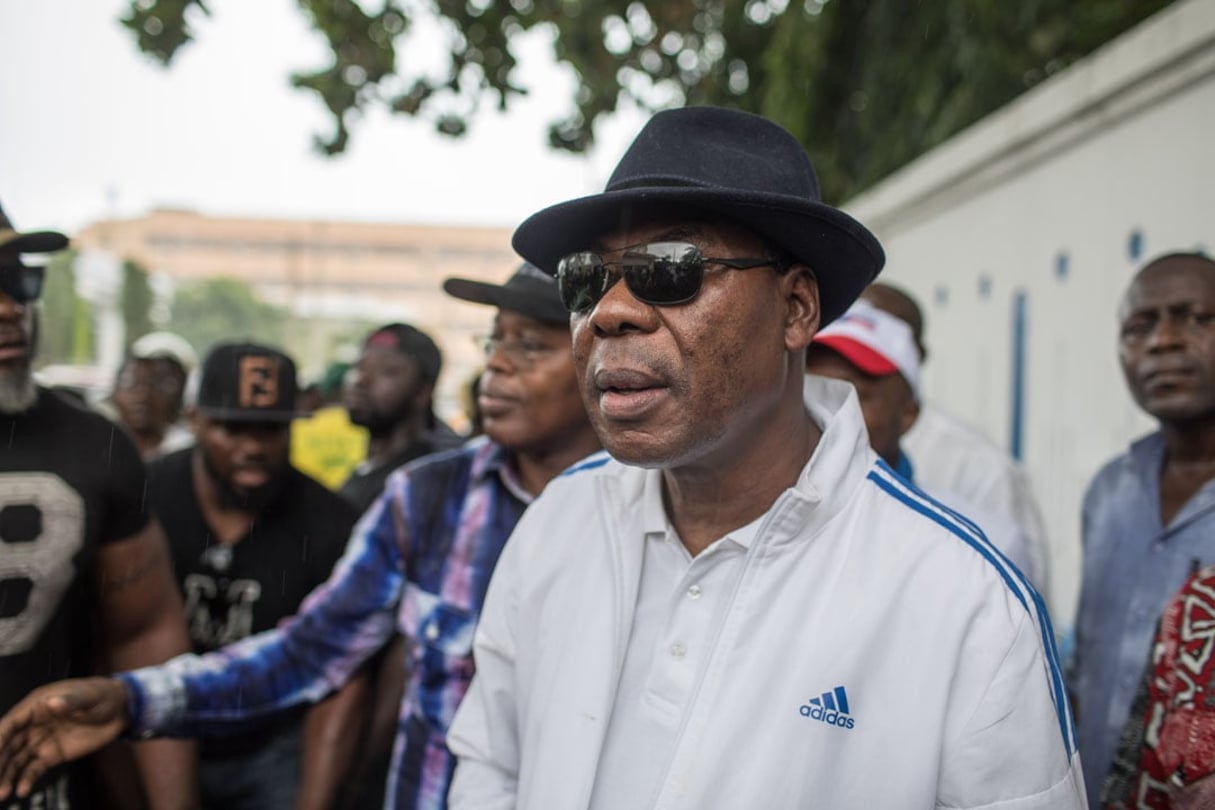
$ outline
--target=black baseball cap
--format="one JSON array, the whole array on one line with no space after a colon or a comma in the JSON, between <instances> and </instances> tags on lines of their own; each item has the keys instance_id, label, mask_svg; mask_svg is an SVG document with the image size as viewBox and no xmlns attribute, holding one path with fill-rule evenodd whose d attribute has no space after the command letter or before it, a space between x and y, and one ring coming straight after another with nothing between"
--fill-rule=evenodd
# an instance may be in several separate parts
<instances>
[{"instance_id":1,"label":"black baseball cap","mask_svg":"<svg viewBox=\"0 0 1215 810\"><path fill-rule=\"evenodd\" d=\"M67 247L69 240L64 234L51 231L18 232L0 205L0 249L14 253L46 253L58 251Z\"/></svg>"},{"instance_id":2,"label":"black baseball cap","mask_svg":"<svg viewBox=\"0 0 1215 810\"><path fill-rule=\"evenodd\" d=\"M296 367L292 359L278 349L251 343L218 344L207 356L203 363L195 406L200 413L210 418L227 421L268 422L287 422L299 416L296 407L297 385Z\"/></svg>"},{"instance_id":3,"label":"black baseball cap","mask_svg":"<svg viewBox=\"0 0 1215 810\"><path fill-rule=\"evenodd\" d=\"M524 261L505 284L499 285L462 278L450 278L444 281L443 288L447 293L462 300L494 306L501 309L519 313L542 322L568 326L570 315L569 311L562 302L555 277Z\"/></svg>"}]
</instances>

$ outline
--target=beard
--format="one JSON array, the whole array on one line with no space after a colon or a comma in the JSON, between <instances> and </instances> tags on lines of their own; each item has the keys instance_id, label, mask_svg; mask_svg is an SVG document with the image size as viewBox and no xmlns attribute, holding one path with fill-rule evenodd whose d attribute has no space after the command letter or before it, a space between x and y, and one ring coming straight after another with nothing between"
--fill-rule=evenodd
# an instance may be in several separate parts
<instances>
[{"instance_id":1,"label":"beard","mask_svg":"<svg viewBox=\"0 0 1215 810\"><path fill-rule=\"evenodd\" d=\"M17 364L11 369L0 368L0 414L9 415L16 415L24 413L33 407L38 398L37 387L33 377L31 364L39 343L39 311L36 307L29 316L28 337L29 352L25 361Z\"/></svg>"},{"instance_id":2,"label":"beard","mask_svg":"<svg viewBox=\"0 0 1215 810\"><path fill-rule=\"evenodd\" d=\"M11 371L0 371L0 414L9 415L16 415L21 414L31 409L37 401L37 387L35 383L29 365L23 365L19 368Z\"/></svg>"},{"instance_id":3,"label":"beard","mask_svg":"<svg viewBox=\"0 0 1215 810\"><path fill-rule=\"evenodd\" d=\"M370 408L348 408L348 415L352 424L365 428L372 437L380 437L387 436L402 422L411 418L413 414L413 403L408 399L392 412L377 411Z\"/></svg>"},{"instance_id":4,"label":"beard","mask_svg":"<svg viewBox=\"0 0 1215 810\"><path fill-rule=\"evenodd\" d=\"M278 497L286 485L287 477L285 468L271 468L269 480L262 486L248 490L239 490L233 487L216 467L206 453L200 449L204 468L215 486L220 498L221 505L226 508L239 509L259 514Z\"/></svg>"}]
</instances>

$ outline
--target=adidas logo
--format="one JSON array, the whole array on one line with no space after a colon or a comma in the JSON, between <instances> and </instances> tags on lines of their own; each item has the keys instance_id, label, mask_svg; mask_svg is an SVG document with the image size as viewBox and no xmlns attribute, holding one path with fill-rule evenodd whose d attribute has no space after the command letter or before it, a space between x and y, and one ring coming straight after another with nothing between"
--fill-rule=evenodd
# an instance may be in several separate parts
<instances>
[{"instance_id":1,"label":"adidas logo","mask_svg":"<svg viewBox=\"0 0 1215 810\"><path fill-rule=\"evenodd\" d=\"M819 697L811 698L806 704L801 706L799 711L802 716L848 730L855 728L855 719L849 715L849 706L844 686L837 686L831 691L822 693Z\"/></svg>"}]
</instances>

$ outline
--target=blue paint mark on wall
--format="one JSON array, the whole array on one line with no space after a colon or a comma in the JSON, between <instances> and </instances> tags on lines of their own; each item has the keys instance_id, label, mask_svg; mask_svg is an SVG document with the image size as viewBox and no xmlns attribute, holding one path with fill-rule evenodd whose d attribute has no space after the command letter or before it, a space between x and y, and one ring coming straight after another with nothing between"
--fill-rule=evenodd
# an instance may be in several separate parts
<instances>
[{"instance_id":1,"label":"blue paint mark on wall","mask_svg":"<svg viewBox=\"0 0 1215 810\"><path fill-rule=\"evenodd\" d=\"M1137 262L1142 258L1144 243L1143 232L1138 228L1134 228L1128 236L1127 249L1128 258L1133 262Z\"/></svg>"},{"instance_id":2,"label":"blue paint mark on wall","mask_svg":"<svg viewBox=\"0 0 1215 810\"><path fill-rule=\"evenodd\" d=\"M1066 252L1060 251L1056 256L1054 272L1059 281L1063 281L1067 279L1070 271L1070 257Z\"/></svg>"},{"instance_id":3,"label":"blue paint mark on wall","mask_svg":"<svg viewBox=\"0 0 1215 810\"><path fill-rule=\"evenodd\" d=\"M1027 338L1028 295L1024 290L1018 290L1013 297L1012 324L1011 401L1010 416L1009 451L1011 456L1018 461L1023 461L1026 344Z\"/></svg>"}]
</instances>

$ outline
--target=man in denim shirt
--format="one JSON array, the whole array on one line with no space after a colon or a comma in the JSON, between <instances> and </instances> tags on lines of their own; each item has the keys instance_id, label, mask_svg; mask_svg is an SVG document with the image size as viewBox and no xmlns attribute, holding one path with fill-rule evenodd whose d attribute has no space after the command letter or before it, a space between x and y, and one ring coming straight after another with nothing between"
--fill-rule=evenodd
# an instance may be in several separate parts
<instances>
[{"instance_id":1,"label":"man in denim shirt","mask_svg":"<svg viewBox=\"0 0 1215 810\"><path fill-rule=\"evenodd\" d=\"M1083 760L1090 805L1095 807L1141 677L1157 621L1167 601L1197 566L1215 563L1215 379L1215 261L1197 254L1168 254L1148 263L1133 280L1120 310L1119 357L1130 392L1139 406L1158 421L1161 429L1133 443L1127 452L1108 463L1091 482L1083 507L1084 572L1076 628L1076 651L1070 681L1077 712L1079 749Z\"/></svg>"}]
</instances>

